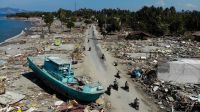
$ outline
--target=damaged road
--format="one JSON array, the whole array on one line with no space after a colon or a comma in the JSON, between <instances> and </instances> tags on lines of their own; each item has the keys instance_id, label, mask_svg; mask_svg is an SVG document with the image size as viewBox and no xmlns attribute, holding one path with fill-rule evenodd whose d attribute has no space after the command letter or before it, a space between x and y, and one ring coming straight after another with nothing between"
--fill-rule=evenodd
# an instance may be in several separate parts
<instances>
[{"instance_id":1,"label":"damaged road","mask_svg":"<svg viewBox=\"0 0 200 112\"><path fill-rule=\"evenodd\" d=\"M107 54L105 54L105 56L106 60L104 60L100 59L100 55L101 55L103 51L101 48L101 47L96 38L98 32L96 31L96 27L92 25L86 32L87 37L86 40L85 45L87 50L90 46L91 47L91 51L86 51L86 57L85 61L87 61L89 67L93 74L90 76L94 78L94 79L98 79L103 85L106 89L110 84L113 84L113 82L115 79L114 75L116 74L117 70L112 64L112 57ZM110 96L106 96L110 102L112 106L111 111L116 112L120 112L125 111L130 112L137 111L129 105L129 104L133 102L136 97L139 98L140 102L140 111L145 112L154 112L158 111L157 108L153 102L149 103L149 101L138 91L136 89L132 81L133 80L128 79L124 77L119 78L121 79L117 79L119 84L119 90L117 91L112 89L111 91L111 95ZM124 85L126 81L128 81L130 89L130 91L128 92L120 88L125 86ZM86 41L90 38L89 42Z\"/></svg>"}]
</instances>

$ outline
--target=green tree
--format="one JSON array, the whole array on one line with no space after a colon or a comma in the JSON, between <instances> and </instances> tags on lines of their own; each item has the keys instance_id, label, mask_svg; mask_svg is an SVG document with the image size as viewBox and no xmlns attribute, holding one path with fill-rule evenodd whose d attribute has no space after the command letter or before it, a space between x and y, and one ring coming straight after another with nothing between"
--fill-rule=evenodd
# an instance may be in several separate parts
<instances>
[{"instance_id":1,"label":"green tree","mask_svg":"<svg viewBox=\"0 0 200 112\"><path fill-rule=\"evenodd\" d=\"M71 21L70 20L67 24L67 28L70 28L70 30L71 32L71 28L74 27L75 26L73 22Z\"/></svg>"},{"instance_id":2,"label":"green tree","mask_svg":"<svg viewBox=\"0 0 200 112\"><path fill-rule=\"evenodd\" d=\"M184 23L185 29L189 30L190 31L199 31L200 29L200 12L196 11L192 11L194 12L183 12L185 22Z\"/></svg>"},{"instance_id":3,"label":"green tree","mask_svg":"<svg viewBox=\"0 0 200 112\"><path fill-rule=\"evenodd\" d=\"M92 22L91 20L86 19L84 22L84 23L89 24L93 23Z\"/></svg>"},{"instance_id":4,"label":"green tree","mask_svg":"<svg viewBox=\"0 0 200 112\"><path fill-rule=\"evenodd\" d=\"M173 20L169 26L169 29L172 34L183 34L184 30L184 25L183 21L181 17L177 17L177 18Z\"/></svg>"},{"instance_id":5,"label":"green tree","mask_svg":"<svg viewBox=\"0 0 200 112\"><path fill-rule=\"evenodd\" d=\"M118 18L114 18L112 17L108 19L107 24L109 25L106 25L106 29L107 33L118 31L121 29L119 22L119 19Z\"/></svg>"},{"instance_id":6,"label":"green tree","mask_svg":"<svg viewBox=\"0 0 200 112\"><path fill-rule=\"evenodd\" d=\"M49 32L50 34L50 27L54 20L54 16L50 13L45 15L44 16L44 21L48 27Z\"/></svg>"},{"instance_id":7,"label":"green tree","mask_svg":"<svg viewBox=\"0 0 200 112\"><path fill-rule=\"evenodd\" d=\"M51 14L56 17L60 19L63 22L67 21L66 24L70 21L74 22L76 21L76 17L80 18L84 20L92 20L92 22L96 21L97 18L97 22L101 32L105 32L105 29L109 32L116 31L120 30L122 28L126 29L127 28L132 28L132 30L141 30L152 34L157 36L161 36L165 34L171 33L172 34L181 34L185 32L183 31L195 31L200 30L200 12L198 11L187 11L177 12L175 8L175 7L166 8L150 6L151 7L144 6L143 8L137 11L133 11L117 9L104 9L96 11L91 9L80 9L75 11L71 11L63 9L60 9L56 12L52 12ZM26 12L24 13L20 13L9 15L7 16L10 17L26 17L24 18L33 17L40 17L43 15L47 15L50 13L48 12ZM87 23L90 21L84 21ZM95 19L91 19L91 18L95 18ZM106 29L105 28L106 25Z\"/></svg>"},{"instance_id":8,"label":"green tree","mask_svg":"<svg viewBox=\"0 0 200 112\"><path fill-rule=\"evenodd\" d=\"M77 21L76 17L73 16L73 18L72 16L70 20L73 22L76 22Z\"/></svg>"},{"instance_id":9,"label":"green tree","mask_svg":"<svg viewBox=\"0 0 200 112\"><path fill-rule=\"evenodd\" d=\"M57 13L58 17L62 24L65 23L67 23L67 15L66 10L65 10L61 8L60 8Z\"/></svg>"}]
</instances>

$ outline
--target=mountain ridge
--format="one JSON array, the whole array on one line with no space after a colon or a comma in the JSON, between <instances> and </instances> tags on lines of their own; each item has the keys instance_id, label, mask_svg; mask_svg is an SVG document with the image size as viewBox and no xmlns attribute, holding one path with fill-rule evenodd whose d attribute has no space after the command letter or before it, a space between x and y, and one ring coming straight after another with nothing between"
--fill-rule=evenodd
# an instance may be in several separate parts
<instances>
[{"instance_id":1,"label":"mountain ridge","mask_svg":"<svg viewBox=\"0 0 200 112\"><path fill-rule=\"evenodd\" d=\"M0 8L0 14L3 15L8 14L12 14L24 12L28 12L28 11L21 9L16 8L4 7L5 8Z\"/></svg>"}]
</instances>

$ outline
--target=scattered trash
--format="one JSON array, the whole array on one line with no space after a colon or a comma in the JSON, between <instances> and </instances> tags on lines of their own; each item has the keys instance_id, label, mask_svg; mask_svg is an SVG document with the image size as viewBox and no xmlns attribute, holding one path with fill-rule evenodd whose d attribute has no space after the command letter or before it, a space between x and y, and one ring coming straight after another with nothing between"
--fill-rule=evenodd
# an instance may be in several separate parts
<instances>
[{"instance_id":1,"label":"scattered trash","mask_svg":"<svg viewBox=\"0 0 200 112\"><path fill-rule=\"evenodd\" d=\"M64 101L57 101L53 104L56 106L58 106L64 103Z\"/></svg>"},{"instance_id":2,"label":"scattered trash","mask_svg":"<svg viewBox=\"0 0 200 112\"><path fill-rule=\"evenodd\" d=\"M154 86L153 89L154 93L155 92L159 89L159 86Z\"/></svg>"}]
</instances>

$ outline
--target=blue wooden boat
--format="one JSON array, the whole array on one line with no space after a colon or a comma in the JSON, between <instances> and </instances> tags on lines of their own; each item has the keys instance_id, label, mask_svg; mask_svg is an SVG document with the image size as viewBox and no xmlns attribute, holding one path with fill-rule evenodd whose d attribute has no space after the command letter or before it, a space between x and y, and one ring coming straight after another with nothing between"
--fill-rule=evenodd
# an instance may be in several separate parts
<instances>
[{"instance_id":1,"label":"blue wooden boat","mask_svg":"<svg viewBox=\"0 0 200 112\"><path fill-rule=\"evenodd\" d=\"M29 57L27 58L29 66L32 70L33 70L37 77L38 77L48 86L60 93L71 98L74 98L80 101L89 102L95 101L97 99L103 94L105 90L99 82L91 83L86 83L80 82L80 80L74 76L74 70L73 72L71 61L67 61L62 59L58 57L42 57L44 58L38 57Z\"/></svg>"}]
</instances>

